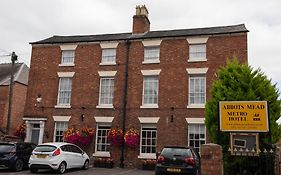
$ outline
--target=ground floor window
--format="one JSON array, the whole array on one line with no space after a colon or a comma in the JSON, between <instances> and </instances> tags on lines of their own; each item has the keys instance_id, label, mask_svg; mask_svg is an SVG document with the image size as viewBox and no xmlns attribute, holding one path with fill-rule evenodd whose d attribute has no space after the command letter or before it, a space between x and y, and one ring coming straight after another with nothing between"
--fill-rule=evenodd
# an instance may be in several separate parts
<instances>
[{"instance_id":1,"label":"ground floor window","mask_svg":"<svg viewBox=\"0 0 281 175\"><path fill-rule=\"evenodd\" d=\"M204 124L188 124L188 145L193 147L199 152L200 145L205 144L206 142L206 128Z\"/></svg>"},{"instance_id":2,"label":"ground floor window","mask_svg":"<svg viewBox=\"0 0 281 175\"><path fill-rule=\"evenodd\" d=\"M54 142L64 142L63 134L66 129L67 131L68 126L68 122L63 122L57 121L59 122L55 122Z\"/></svg>"},{"instance_id":3,"label":"ground floor window","mask_svg":"<svg viewBox=\"0 0 281 175\"><path fill-rule=\"evenodd\" d=\"M141 136L140 153L143 154L154 154L156 153L157 137L157 132L156 125L149 125L143 124L141 128Z\"/></svg>"},{"instance_id":4,"label":"ground floor window","mask_svg":"<svg viewBox=\"0 0 281 175\"><path fill-rule=\"evenodd\" d=\"M96 145L95 152L109 152L110 143L108 142L108 138L107 138L109 130L112 128L110 127L112 126L108 125L97 124L96 139Z\"/></svg>"}]
</instances>

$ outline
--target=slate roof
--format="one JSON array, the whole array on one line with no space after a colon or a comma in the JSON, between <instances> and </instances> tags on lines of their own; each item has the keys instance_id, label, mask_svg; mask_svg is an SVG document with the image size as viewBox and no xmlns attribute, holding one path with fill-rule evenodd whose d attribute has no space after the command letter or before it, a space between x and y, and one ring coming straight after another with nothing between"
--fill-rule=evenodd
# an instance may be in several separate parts
<instances>
[{"instance_id":1,"label":"slate roof","mask_svg":"<svg viewBox=\"0 0 281 175\"><path fill-rule=\"evenodd\" d=\"M65 43L88 42L112 41L117 40L124 40L145 39L156 38L177 37L181 37L207 35L227 34L234 33L249 32L246 28L244 24L238 24L240 25L222 26L214 27L202 28L186 29L172 30L154 31L150 31L144 34L121 33L113 34L91 35L85 35L63 36L58 36L56 35L46 39L34 42L29 43L32 44L46 44Z\"/></svg>"},{"instance_id":2,"label":"slate roof","mask_svg":"<svg viewBox=\"0 0 281 175\"><path fill-rule=\"evenodd\" d=\"M14 72L14 81L27 85L28 83L28 78L29 70L28 66L23 63L15 63ZM8 85L10 84L10 80L12 64L10 63L6 63L4 64L0 64L0 85Z\"/></svg>"}]
</instances>

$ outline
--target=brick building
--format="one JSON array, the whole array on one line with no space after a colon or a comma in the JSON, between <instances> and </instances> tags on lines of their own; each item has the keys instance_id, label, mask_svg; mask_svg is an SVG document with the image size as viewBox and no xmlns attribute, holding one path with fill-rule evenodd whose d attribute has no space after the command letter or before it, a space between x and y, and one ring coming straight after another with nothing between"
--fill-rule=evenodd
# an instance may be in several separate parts
<instances>
[{"instance_id":1,"label":"brick building","mask_svg":"<svg viewBox=\"0 0 281 175\"><path fill-rule=\"evenodd\" d=\"M230 26L174 30L150 31L150 22L148 18L148 12L145 6L137 6L136 13L133 17L133 28L131 33L73 36L55 36L36 42L32 42L32 53L28 92L24 119L27 124L27 141L45 142L62 140L62 132L69 126L81 127L86 126L92 127L96 130L91 149L93 156L102 157L112 157L117 165L124 159L125 166L137 166L141 159L155 158L157 152L165 145L189 145L199 148L201 144L208 142L208 136L204 123L204 104L210 97L210 89L212 82L216 77L216 72L219 67L225 65L227 58L235 56L242 62L247 62L247 30L243 24ZM140 145L134 148L110 146L106 139L109 128L120 128L126 130L133 127L140 131Z\"/></svg>"},{"instance_id":2,"label":"brick building","mask_svg":"<svg viewBox=\"0 0 281 175\"><path fill-rule=\"evenodd\" d=\"M10 132L8 132L12 135L18 125L22 123L22 118L24 113L24 109L26 98L29 68L23 63L16 63L14 67L14 79L12 101L11 111L10 116L11 116L10 123ZM0 64L0 128L3 132L4 133L6 132L8 111L9 105L9 89L12 65L13 64Z\"/></svg>"}]
</instances>

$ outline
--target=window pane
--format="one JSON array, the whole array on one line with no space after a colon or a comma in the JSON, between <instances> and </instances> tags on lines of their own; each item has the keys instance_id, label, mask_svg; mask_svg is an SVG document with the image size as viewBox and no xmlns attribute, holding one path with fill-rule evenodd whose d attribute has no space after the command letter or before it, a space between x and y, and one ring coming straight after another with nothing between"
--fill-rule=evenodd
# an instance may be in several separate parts
<instances>
[{"instance_id":1,"label":"window pane","mask_svg":"<svg viewBox=\"0 0 281 175\"><path fill-rule=\"evenodd\" d=\"M55 133L54 131L55 135L55 142L62 142L64 141L63 136L64 131L67 130L68 126L68 122L55 122Z\"/></svg>"},{"instance_id":2,"label":"window pane","mask_svg":"<svg viewBox=\"0 0 281 175\"><path fill-rule=\"evenodd\" d=\"M72 78L68 77L61 77L59 81L59 85L58 104L68 105L70 104L71 94L72 82Z\"/></svg>"},{"instance_id":3,"label":"window pane","mask_svg":"<svg viewBox=\"0 0 281 175\"><path fill-rule=\"evenodd\" d=\"M193 146L199 153L200 144L201 145L206 143L205 136L205 125L201 124L188 124L188 140L189 146Z\"/></svg>"},{"instance_id":4,"label":"window pane","mask_svg":"<svg viewBox=\"0 0 281 175\"><path fill-rule=\"evenodd\" d=\"M189 59L206 59L206 44L191 44L189 48L190 56L189 54Z\"/></svg>"},{"instance_id":5,"label":"window pane","mask_svg":"<svg viewBox=\"0 0 281 175\"><path fill-rule=\"evenodd\" d=\"M113 104L114 88L114 78L101 78L100 83L100 91L99 104Z\"/></svg>"},{"instance_id":6,"label":"window pane","mask_svg":"<svg viewBox=\"0 0 281 175\"><path fill-rule=\"evenodd\" d=\"M63 50L62 53L62 59L61 63L74 63L74 61L75 51L73 50Z\"/></svg>"},{"instance_id":7,"label":"window pane","mask_svg":"<svg viewBox=\"0 0 281 175\"><path fill-rule=\"evenodd\" d=\"M144 61L152 61L159 60L159 58L160 48L158 47L145 47L144 52Z\"/></svg>"},{"instance_id":8,"label":"window pane","mask_svg":"<svg viewBox=\"0 0 281 175\"><path fill-rule=\"evenodd\" d=\"M142 133L141 135L141 139L142 141L140 147L141 145L141 153L156 153L156 147L157 141L156 134L157 136L157 131L155 127L152 127L142 126L141 133Z\"/></svg>"},{"instance_id":9,"label":"window pane","mask_svg":"<svg viewBox=\"0 0 281 175\"><path fill-rule=\"evenodd\" d=\"M97 127L97 131L96 146L97 144L96 149L96 151L99 152L109 152L109 148L110 144L108 142L107 136L109 131L111 127L112 126L102 126L98 125Z\"/></svg>"},{"instance_id":10,"label":"window pane","mask_svg":"<svg viewBox=\"0 0 281 175\"><path fill-rule=\"evenodd\" d=\"M144 77L143 88L143 104L157 104L158 102L158 77L156 76L146 76Z\"/></svg>"},{"instance_id":11,"label":"window pane","mask_svg":"<svg viewBox=\"0 0 281 175\"><path fill-rule=\"evenodd\" d=\"M206 88L205 90L205 85L206 79L205 81L205 76L198 76L200 75L195 76L191 75L189 78L189 104L205 104L205 94Z\"/></svg>"},{"instance_id":12,"label":"window pane","mask_svg":"<svg viewBox=\"0 0 281 175\"><path fill-rule=\"evenodd\" d=\"M108 49L102 49L102 63L115 63L116 55L116 49L114 48L108 48L110 49L106 48Z\"/></svg>"}]
</instances>

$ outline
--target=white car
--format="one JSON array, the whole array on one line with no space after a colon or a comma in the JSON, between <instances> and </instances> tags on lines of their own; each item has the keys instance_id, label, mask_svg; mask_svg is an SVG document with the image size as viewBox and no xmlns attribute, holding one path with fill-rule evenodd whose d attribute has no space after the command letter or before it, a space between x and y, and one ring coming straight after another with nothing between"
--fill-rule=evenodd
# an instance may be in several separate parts
<instances>
[{"instance_id":1,"label":"white car","mask_svg":"<svg viewBox=\"0 0 281 175\"><path fill-rule=\"evenodd\" d=\"M66 169L75 168L79 168L88 169L89 167L89 157L82 149L75 145L70 143L60 142L53 142L49 143L46 143L37 145L37 146L33 151L31 156L29 160L29 166L30 170L32 173L36 173L39 169L48 169L57 170L60 175L64 173Z\"/></svg>"}]
</instances>

